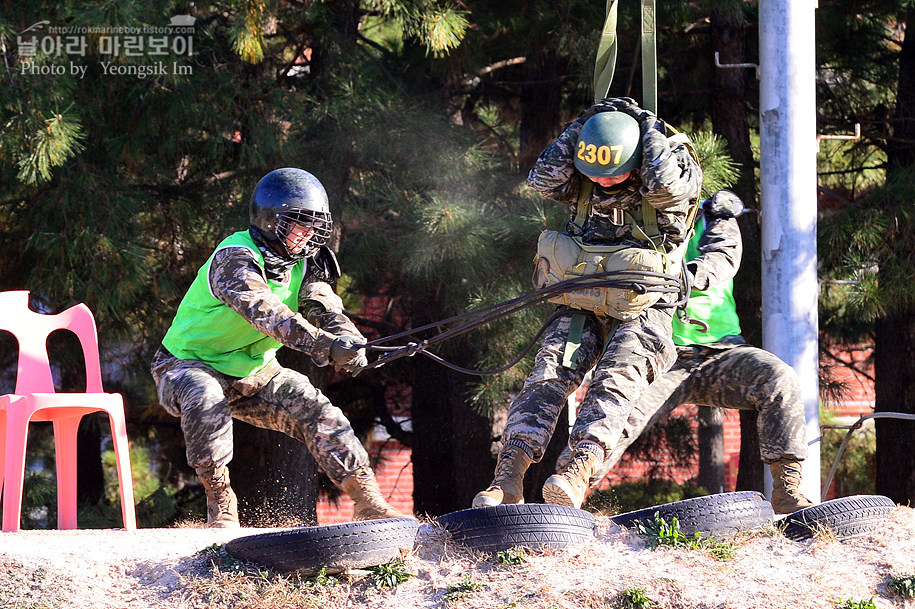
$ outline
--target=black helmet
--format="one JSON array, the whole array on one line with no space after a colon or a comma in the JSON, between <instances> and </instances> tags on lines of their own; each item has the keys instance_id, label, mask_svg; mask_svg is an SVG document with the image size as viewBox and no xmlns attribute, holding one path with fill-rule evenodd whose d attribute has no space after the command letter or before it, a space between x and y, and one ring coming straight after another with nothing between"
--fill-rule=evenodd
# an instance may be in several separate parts
<instances>
[{"instance_id":1,"label":"black helmet","mask_svg":"<svg viewBox=\"0 0 915 609\"><path fill-rule=\"evenodd\" d=\"M288 257L296 259L313 256L327 241L331 235L332 221L326 192L323 186L315 176L303 170L295 168L282 168L270 172L259 181L252 194L250 202L250 224L254 227L271 243L276 242ZM293 224L313 227L314 233L300 252L289 252L286 239Z\"/></svg>"}]
</instances>

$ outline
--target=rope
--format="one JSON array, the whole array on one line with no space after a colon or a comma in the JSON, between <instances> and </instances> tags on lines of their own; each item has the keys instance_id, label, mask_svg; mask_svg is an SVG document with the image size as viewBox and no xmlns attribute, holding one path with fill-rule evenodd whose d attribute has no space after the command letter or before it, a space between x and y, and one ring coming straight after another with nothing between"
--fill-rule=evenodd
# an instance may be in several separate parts
<instances>
[{"instance_id":1,"label":"rope","mask_svg":"<svg viewBox=\"0 0 915 609\"><path fill-rule=\"evenodd\" d=\"M449 362L426 350L431 346L453 337L463 334L532 305L545 301L559 294L584 288L609 287L634 290L640 292L680 293L680 279L668 274L646 271L610 271L565 280L525 295L461 314L439 321L367 342L364 346L367 350L383 352L378 358L361 370L375 368L402 357L411 357L420 353L449 368L463 373L483 376L498 374L514 366L527 354L549 325L566 310L561 309L552 315L528 344L519 356L501 368L485 371L471 370ZM410 337L429 330L439 330L439 333L429 338L395 346L384 345L389 342ZM681 305L679 301L675 303L656 303L656 307L670 308ZM459 322L457 326L442 329Z\"/></svg>"}]
</instances>

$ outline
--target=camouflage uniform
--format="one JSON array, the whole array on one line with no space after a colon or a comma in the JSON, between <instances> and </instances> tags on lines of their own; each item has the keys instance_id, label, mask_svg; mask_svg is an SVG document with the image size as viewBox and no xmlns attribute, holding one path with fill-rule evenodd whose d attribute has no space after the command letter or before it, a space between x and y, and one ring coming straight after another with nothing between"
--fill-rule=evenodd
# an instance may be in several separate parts
<instances>
[{"instance_id":1,"label":"camouflage uniform","mask_svg":"<svg viewBox=\"0 0 915 609\"><path fill-rule=\"evenodd\" d=\"M604 344L613 320L588 313L574 370L561 366L571 315L579 311L571 309L551 324L539 349L534 367L521 392L512 402L503 436L506 445L520 446L536 461L540 460L553 431L566 398L581 381L585 371L594 366L594 375L571 433L570 445L585 441L598 443L608 453L618 443L630 411L651 382L669 369L677 358L671 335L672 309L650 308L634 320L620 322L604 350ZM590 199L592 213L585 226L583 237L586 243L643 245L632 237L630 224L613 222L613 210L640 214L643 196L657 211L657 226L669 245L676 246L688 239L687 215L691 202L698 198L701 185L701 170L684 145L667 139L655 117L642 121L642 160L640 172L623 184L607 189L594 183ZM545 196L574 207L586 178L575 169L573 162L574 147L583 124L593 113L593 108L565 127L560 137L540 155L527 180L528 185Z\"/></svg>"},{"instance_id":2,"label":"camouflage uniform","mask_svg":"<svg viewBox=\"0 0 915 609\"><path fill-rule=\"evenodd\" d=\"M306 444L321 468L333 482L339 483L350 473L369 466L369 457L343 413L301 373L284 368L274 359L261 370L243 379L223 374L201 361L175 358L164 346L159 348L152 363L152 371L161 404L169 413L180 418L187 448L187 463L195 469L226 465L233 457L233 417L259 427L279 431ZM306 277L299 292L300 313L295 313L271 292L265 280L265 270L251 251L243 247L229 247L216 251L210 268L209 282L214 296L230 307L261 332L292 348L309 354L317 365L328 365L330 344L337 335L363 336L343 313L342 302L328 284L311 275Z\"/></svg>"},{"instance_id":3,"label":"camouflage uniform","mask_svg":"<svg viewBox=\"0 0 915 609\"><path fill-rule=\"evenodd\" d=\"M608 452L604 463L591 479L592 484L598 482L617 464L628 447L646 430L681 404L700 404L710 406L757 411L761 458L766 464L785 458L801 461L807 457L805 413L798 380L793 369L774 355L762 349L747 345L740 335L732 335L710 344L677 346L677 360L673 367L650 385L630 411L617 444ZM695 275L693 284L696 289L703 289L732 278L737 272L742 252L742 244L737 220L730 218L708 218L707 227L699 242L700 256L690 261L686 267ZM567 449L560 461L567 459L570 453Z\"/></svg>"}]
</instances>

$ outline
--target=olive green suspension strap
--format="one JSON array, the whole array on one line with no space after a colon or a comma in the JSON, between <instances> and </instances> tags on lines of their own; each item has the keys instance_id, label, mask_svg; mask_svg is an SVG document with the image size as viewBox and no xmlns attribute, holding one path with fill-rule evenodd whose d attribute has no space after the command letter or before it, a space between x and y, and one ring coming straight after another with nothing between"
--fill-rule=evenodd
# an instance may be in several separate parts
<instances>
[{"instance_id":1,"label":"olive green suspension strap","mask_svg":"<svg viewBox=\"0 0 915 609\"><path fill-rule=\"evenodd\" d=\"M643 93L642 108L657 114L657 75L656 34L655 0L641 0L641 55L643 86Z\"/></svg>"},{"instance_id":2,"label":"olive green suspension strap","mask_svg":"<svg viewBox=\"0 0 915 609\"><path fill-rule=\"evenodd\" d=\"M642 108L657 114L657 68L655 0L641 0L641 54L643 89ZM641 225L644 231L644 237L640 235L635 235L656 245L655 240L659 235L656 210L642 197L642 221Z\"/></svg>"},{"instance_id":3,"label":"olive green suspension strap","mask_svg":"<svg viewBox=\"0 0 915 609\"><path fill-rule=\"evenodd\" d=\"M607 0L605 20L597 53L595 65L593 91L595 103L608 95L611 82L614 74L617 51L617 38L616 34L617 22L617 0Z\"/></svg>"},{"instance_id":4,"label":"olive green suspension strap","mask_svg":"<svg viewBox=\"0 0 915 609\"><path fill-rule=\"evenodd\" d=\"M578 357L586 315L582 312L574 312L571 317L569 330L563 352L562 366L572 370L576 369ZM593 188L593 183L585 179L582 183L576 205L576 214L573 222L582 232L591 209L589 201Z\"/></svg>"},{"instance_id":5,"label":"olive green suspension strap","mask_svg":"<svg viewBox=\"0 0 915 609\"><path fill-rule=\"evenodd\" d=\"M589 216L591 207L589 202L593 189L593 182L585 178L582 178L578 198L576 204L576 211L573 222L576 227L583 232L585 224Z\"/></svg>"},{"instance_id":6,"label":"olive green suspension strap","mask_svg":"<svg viewBox=\"0 0 915 609\"><path fill-rule=\"evenodd\" d=\"M576 369L578 356L586 318L586 314L582 312L576 312L571 315L568 334L563 353L562 366L572 370Z\"/></svg>"}]
</instances>

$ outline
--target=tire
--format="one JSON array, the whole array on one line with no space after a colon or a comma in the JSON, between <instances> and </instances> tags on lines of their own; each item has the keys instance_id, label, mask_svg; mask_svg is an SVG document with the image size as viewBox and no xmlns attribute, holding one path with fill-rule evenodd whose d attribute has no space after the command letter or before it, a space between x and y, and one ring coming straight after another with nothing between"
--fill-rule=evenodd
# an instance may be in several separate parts
<instances>
[{"instance_id":1,"label":"tire","mask_svg":"<svg viewBox=\"0 0 915 609\"><path fill-rule=\"evenodd\" d=\"M584 543L594 538L594 516L586 511L563 506L543 504L509 504L461 510L440 516L436 520L450 535L452 540L465 547L483 552L494 553L514 547L523 547L536 550L551 548L562 548L572 545Z\"/></svg>"},{"instance_id":2,"label":"tire","mask_svg":"<svg viewBox=\"0 0 915 609\"><path fill-rule=\"evenodd\" d=\"M842 539L871 532L879 528L881 522L897 508L896 503L887 497L879 495L856 495L832 500L796 511L786 516L780 526L787 538L797 541L812 538L821 527L831 531L837 538Z\"/></svg>"},{"instance_id":3,"label":"tire","mask_svg":"<svg viewBox=\"0 0 915 609\"><path fill-rule=\"evenodd\" d=\"M667 522L672 523L673 517L677 518L680 529L684 534L691 536L698 532L703 536L708 536L723 540L728 539L743 531L770 526L774 520L774 513L771 505L761 493L749 491L725 493L693 498L646 508L614 516L611 521L623 527L631 528L640 523L648 525L653 522L655 513Z\"/></svg>"},{"instance_id":4,"label":"tire","mask_svg":"<svg viewBox=\"0 0 915 609\"><path fill-rule=\"evenodd\" d=\"M285 531L247 536L234 539L226 544L226 551L237 559L258 563L278 572L288 573L295 572L305 575L314 575L324 568L330 573L338 573L351 568L362 568L384 564L398 557L401 550L413 548L419 525L417 520L410 518L390 518L330 525L296 528Z\"/></svg>"}]
</instances>

